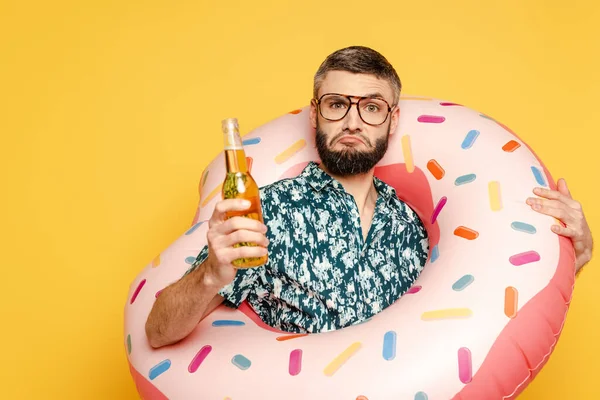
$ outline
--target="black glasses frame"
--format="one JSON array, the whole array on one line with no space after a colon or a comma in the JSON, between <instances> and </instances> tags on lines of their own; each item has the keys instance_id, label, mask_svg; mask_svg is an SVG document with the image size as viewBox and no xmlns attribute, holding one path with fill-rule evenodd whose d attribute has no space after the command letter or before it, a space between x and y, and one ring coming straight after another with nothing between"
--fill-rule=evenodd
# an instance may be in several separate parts
<instances>
[{"instance_id":1,"label":"black glasses frame","mask_svg":"<svg viewBox=\"0 0 600 400\"><path fill-rule=\"evenodd\" d=\"M373 126L379 126L383 124L387 121L388 117L391 112L396 106L395 103L392 107L385 99L379 97L375 97L355 96L345 94L335 93L325 93L317 99L313 99L315 102L321 116L325 119L329 121L339 121L345 118L348 114L353 105L356 104L356 108L360 118L365 124ZM362 116L358 104L365 99L376 99L385 102L388 108L385 119L381 123L377 124L368 123ZM336 95L342 97L347 98L350 104L345 113L341 118L335 119L326 118L323 114L320 105L323 98L329 95ZM355 102L353 102L352 99L359 99Z\"/></svg>"}]
</instances>

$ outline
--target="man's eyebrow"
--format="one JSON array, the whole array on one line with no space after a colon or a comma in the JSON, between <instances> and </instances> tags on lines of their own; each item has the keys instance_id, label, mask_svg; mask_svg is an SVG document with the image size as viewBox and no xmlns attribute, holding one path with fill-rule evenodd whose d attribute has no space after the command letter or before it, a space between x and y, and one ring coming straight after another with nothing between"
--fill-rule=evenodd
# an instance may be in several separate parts
<instances>
[{"instance_id":1,"label":"man's eyebrow","mask_svg":"<svg viewBox=\"0 0 600 400\"><path fill-rule=\"evenodd\" d=\"M377 92L373 92L375 93L369 93L363 96L363 97L372 98L379 98L383 99L385 98L382 93Z\"/></svg>"}]
</instances>

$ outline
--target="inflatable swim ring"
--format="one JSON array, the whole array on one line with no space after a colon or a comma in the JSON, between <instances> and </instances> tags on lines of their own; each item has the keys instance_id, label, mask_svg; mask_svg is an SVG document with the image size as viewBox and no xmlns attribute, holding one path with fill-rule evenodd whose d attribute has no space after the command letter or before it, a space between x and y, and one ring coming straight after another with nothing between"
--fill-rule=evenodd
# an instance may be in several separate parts
<instances>
[{"instance_id":1,"label":"inflatable swim ring","mask_svg":"<svg viewBox=\"0 0 600 400\"><path fill-rule=\"evenodd\" d=\"M222 305L205 318L189 336L174 345L153 349L147 342L144 326L153 303L164 287L181 278L206 242L207 222L218 199L224 172L223 152L208 165L200 180L198 209L191 227L149 264L131 284L125 309L124 327L125 345L131 373L142 399L299 399L397 400L402 399L511 399L516 397L537 374L553 351L566 317L574 283L574 253L570 240L550 232L555 219L535 212L524 202L535 186L556 187L548 171L530 148L507 127L485 115L457 104L433 99L401 98L401 114L398 129L391 137L387 154L376 167L375 175L390 184L423 220L430 235L430 255L424 270L412 288L395 303L366 322L333 332L305 335L284 333L265 325L245 302L237 311ZM308 116L308 107L279 117L242 137L251 170L259 186L299 174L309 161L319 161Z\"/></svg>"}]
</instances>

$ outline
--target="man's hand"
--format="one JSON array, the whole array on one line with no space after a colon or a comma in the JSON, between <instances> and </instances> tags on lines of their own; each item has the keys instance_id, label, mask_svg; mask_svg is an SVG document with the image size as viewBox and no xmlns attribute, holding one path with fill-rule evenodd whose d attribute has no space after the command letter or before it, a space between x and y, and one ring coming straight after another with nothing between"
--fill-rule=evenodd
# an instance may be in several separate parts
<instances>
[{"instance_id":1,"label":"man's hand","mask_svg":"<svg viewBox=\"0 0 600 400\"><path fill-rule=\"evenodd\" d=\"M268 227L259 221L249 218L236 216L226 220L226 213L244 211L250 207L250 202L240 199L226 199L217 203L210 220L207 235L207 239L209 250L207 261L207 266L214 284L221 287L233 281L237 271L231 262L239 258L261 257L267 254L267 247L269 242L265 235ZM242 242L250 242L259 246L243 246L235 248L232 246Z\"/></svg>"},{"instance_id":2,"label":"man's hand","mask_svg":"<svg viewBox=\"0 0 600 400\"><path fill-rule=\"evenodd\" d=\"M542 198L528 198L526 202L536 211L554 217L566 226L556 225L552 225L552 231L560 235L568 237L571 239L574 246L576 257L576 271L578 272L584 265L590 261L592 255L593 243L592 235L584 214L581 204L577 201L573 199L568 188L565 180L561 178L557 183L558 191L541 188L536 188L532 191Z\"/></svg>"}]
</instances>

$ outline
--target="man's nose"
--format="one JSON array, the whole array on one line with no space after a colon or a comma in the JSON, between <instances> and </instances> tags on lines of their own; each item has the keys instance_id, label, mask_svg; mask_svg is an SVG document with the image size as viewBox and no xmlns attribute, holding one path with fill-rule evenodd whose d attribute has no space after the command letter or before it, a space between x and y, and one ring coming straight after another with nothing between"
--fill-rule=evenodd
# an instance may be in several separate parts
<instances>
[{"instance_id":1,"label":"man's nose","mask_svg":"<svg viewBox=\"0 0 600 400\"><path fill-rule=\"evenodd\" d=\"M362 125L362 121L359 114L358 109L358 103L352 103L349 105L349 109L348 113L344 119L344 128L351 131L361 130Z\"/></svg>"}]
</instances>

